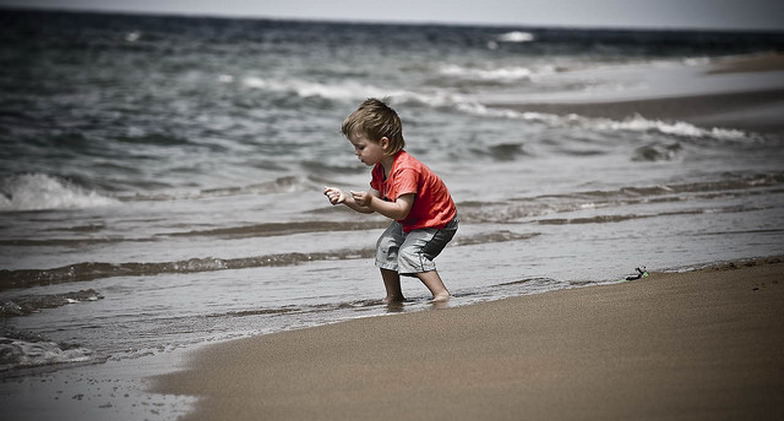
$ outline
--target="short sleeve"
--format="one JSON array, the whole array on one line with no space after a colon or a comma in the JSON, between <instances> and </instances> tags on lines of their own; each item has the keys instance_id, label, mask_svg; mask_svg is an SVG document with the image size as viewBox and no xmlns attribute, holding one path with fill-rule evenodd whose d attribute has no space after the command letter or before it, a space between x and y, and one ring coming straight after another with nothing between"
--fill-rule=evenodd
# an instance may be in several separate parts
<instances>
[{"instance_id":1,"label":"short sleeve","mask_svg":"<svg viewBox=\"0 0 784 421\"><path fill-rule=\"evenodd\" d=\"M419 174L414 168L403 168L394 176L394 185L393 189L395 193L395 200L402 195L407 194L414 194L418 193L419 178Z\"/></svg>"}]
</instances>

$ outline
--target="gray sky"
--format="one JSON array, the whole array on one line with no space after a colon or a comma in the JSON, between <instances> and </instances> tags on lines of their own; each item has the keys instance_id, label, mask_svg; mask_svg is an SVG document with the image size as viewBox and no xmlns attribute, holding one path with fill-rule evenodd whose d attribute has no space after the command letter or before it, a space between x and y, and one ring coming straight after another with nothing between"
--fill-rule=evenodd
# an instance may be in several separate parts
<instances>
[{"instance_id":1,"label":"gray sky","mask_svg":"<svg viewBox=\"0 0 784 421\"><path fill-rule=\"evenodd\" d=\"M363 21L426 22L597 27L696 28L774 30L784 31L784 0L517 0L398 0L394 1L356 0L323 1L313 0L39 0L0 0L0 5L68 9L230 16L242 16Z\"/></svg>"}]
</instances>

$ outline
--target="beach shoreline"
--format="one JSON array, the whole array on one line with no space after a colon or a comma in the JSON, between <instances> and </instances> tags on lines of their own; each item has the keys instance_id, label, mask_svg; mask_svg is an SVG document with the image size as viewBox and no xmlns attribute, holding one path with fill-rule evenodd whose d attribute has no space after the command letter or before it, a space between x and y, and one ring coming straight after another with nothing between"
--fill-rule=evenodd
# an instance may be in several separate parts
<instances>
[{"instance_id":1,"label":"beach shoreline","mask_svg":"<svg viewBox=\"0 0 784 421\"><path fill-rule=\"evenodd\" d=\"M551 418L550 407L562 408L567 418L611 418L601 408L634 420L621 398L649 417L670 417L653 405L695 411L693 401L673 402L670 393L688 396L691 389L752 410L733 418L751 417L772 408L769 397L781 384L760 374L760 363L779 370L769 355L780 343L748 344L750 334L766 331L747 316L762 314L743 294L702 297L715 284L678 282L659 290L659 275L606 289L574 288L617 283L640 265L663 269L781 254L784 241L784 59L784 34L761 34L561 28L531 29L532 41L506 42L500 28L410 26L377 43L379 25L77 13L10 12L7 31L6 101L0 103L4 150L0 192L0 302L6 328L0 330L0 406L16 420L173 420L183 414L195 418L297 418L288 408L301 409L305 418L502 418ZM429 292L416 278L401 280L408 301L401 309L382 304L383 287L372 261L376 238L387 224L381 215L366 217L327 203L322 193L325 184L352 191L367 185L370 169L358 161L338 129L345 116L370 96L389 99L404 121L408 149L443 178L460 210L461 232L438 259L440 273L455 296L444 311L430 311ZM736 374L746 368L750 360L750 377L727 377L736 388L712 389L717 378L704 364ZM708 336L698 326L739 329L728 338ZM713 349L738 350L745 359L715 360ZM730 400L751 381L756 396ZM171 387L146 387L155 377L172 380ZM752 293L765 295L779 287L768 281ZM522 113L530 103L554 107ZM669 371L685 367L682 381ZM667 355L682 340L681 355Z\"/></svg>"},{"instance_id":2,"label":"beach shoreline","mask_svg":"<svg viewBox=\"0 0 784 421\"><path fill-rule=\"evenodd\" d=\"M375 419L578 419L694 419L737 418L776 419L784 414L784 385L780 350L784 344L784 321L779 317L784 299L784 260L776 257L717 264L685 273L655 273L638 281L557 291L447 309L361 319L307 329L270 334L208 346L193 353L185 370L153 378L153 392L201 397L195 409L186 419L352 419L371 417Z\"/></svg>"},{"instance_id":3,"label":"beach shoreline","mask_svg":"<svg viewBox=\"0 0 784 421\"><path fill-rule=\"evenodd\" d=\"M769 75L780 75L784 70L784 54L768 53L724 57L706 65L695 66L692 70L687 66L666 70L662 68L650 75L647 68L638 72L637 78L646 81L639 86L631 87L620 92L600 89L589 93L579 92L569 98L561 93L535 96L529 101L511 100L489 101L487 106L521 112L535 112L562 115L576 114L584 117L623 120L640 115L648 119L671 121L682 121L708 128L714 127L736 129L764 134L784 134L784 125L780 117L784 111L784 88L779 77ZM610 73L600 77L625 77L622 72L616 75ZM663 80L656 73L668 74ZM672 86L680 87L673 91Z\"/></svg>"},{"instance_id":4,"label":"beach shoreline","mask_svg":"<svg viewBox=\"0 0 784 421\"><path fill-rule=\"evenodd\" d=\"M560 115L576 114L587 118L605 118L622 120L639 115L649 119L672 121L683 121L708 128L716 127L737 129L761 133L784 134L784 123L780 118L776 118L784 108L784 89L773 89L757 91L707 94L689 96L612 101L557 103L491 104L490 107L507 109L519 112L537 112Z\"/></svg>"}]
</instances>

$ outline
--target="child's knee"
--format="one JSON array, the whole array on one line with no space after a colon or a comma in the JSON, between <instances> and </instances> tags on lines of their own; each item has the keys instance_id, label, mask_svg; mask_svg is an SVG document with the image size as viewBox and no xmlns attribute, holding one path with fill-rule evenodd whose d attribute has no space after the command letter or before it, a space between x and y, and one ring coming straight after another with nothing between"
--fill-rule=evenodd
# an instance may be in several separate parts
<instances>
[{"instance_id":1,"label":"child's knee","mask_svg":"<svg viewBox=\"0 0 784 421\"><path fill-rule=\"evenodd\" d=\"M376 243L376 266L383 269L398 271L398 259L400 246L404 240L400 227L395 225L397 223L393 222L378 239Z\"/></svg>"}]
</instances>

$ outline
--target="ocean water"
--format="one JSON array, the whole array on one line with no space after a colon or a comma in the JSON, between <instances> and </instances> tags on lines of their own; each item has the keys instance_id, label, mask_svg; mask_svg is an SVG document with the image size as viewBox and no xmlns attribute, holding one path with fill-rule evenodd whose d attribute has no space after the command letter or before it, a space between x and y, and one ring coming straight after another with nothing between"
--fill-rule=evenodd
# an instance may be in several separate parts
<instances>
[{"instance_id":1,"label":"ocean water","mask_svg":"<svg viewBox=\"0 0 784 421\"><path fill-rule=\"evenodd\" d=\"M402 117L409 150L443 177L457 203L462 220L461 231L436 262L457 306L505 297L618 281L642 265L662 271L722 260L781 254L784 241L784 159L781 134L695 125L676 119L661 121L632 112L621 120L518 111L490 104L529 99L616 98L653 86L668 92L707 93L731 81L735 88L783 88L780 71L750 81L730 75L706 75L709 66L735 56L783 50L784 35L693 32L652 32L451 26L418 26L6 11L0 12L0 231L1 377L14 377L40 366L46 369L133 359L190 348L213 341L334 322L351 318L429 309L427 290L415 280L402 281L409 303L391 309L380 302L384 289L371 259L376 238L387 224L383 217L359 215L329 204L320 192L325 184L357 190L368 186L369 174L338 131L343 118L367 97L387 97ZM677 85L658 79L657 75L676 76Z\"/></svg>"}]
</instances>

